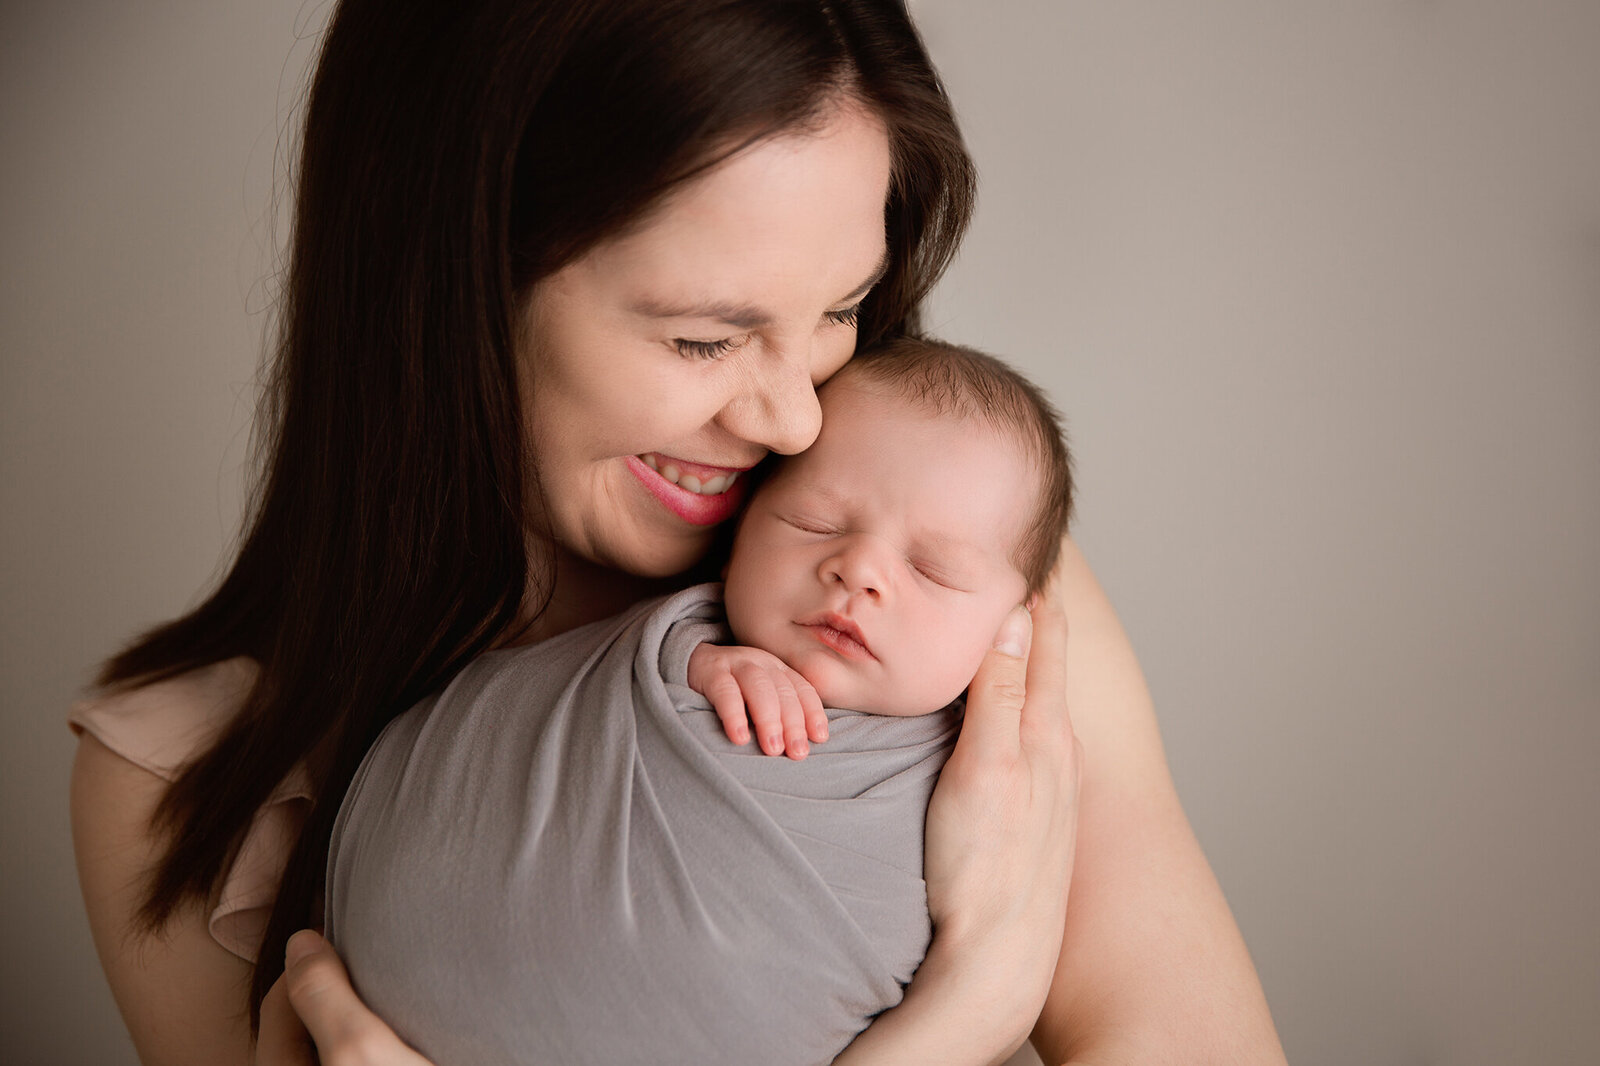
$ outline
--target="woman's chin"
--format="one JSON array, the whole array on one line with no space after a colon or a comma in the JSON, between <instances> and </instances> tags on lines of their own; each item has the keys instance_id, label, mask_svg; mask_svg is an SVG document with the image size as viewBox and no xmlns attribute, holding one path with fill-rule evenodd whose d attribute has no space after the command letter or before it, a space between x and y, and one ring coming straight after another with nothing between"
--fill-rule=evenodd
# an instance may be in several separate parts
<instances>
[{"instance_id":1,"label":"woman's chin","mask_svg":"<svg viewBox=\"0 0 1600 1066\"><path fill-rule=\"evenodd\" d=\"M688 535L663 538L656 538L632 544L614 546L603 558L604 566L638 577L649 579L665 579L679 575L691 569L704 558L714 542L714 531L708 528Z\"/></svg>"}]
</instances>

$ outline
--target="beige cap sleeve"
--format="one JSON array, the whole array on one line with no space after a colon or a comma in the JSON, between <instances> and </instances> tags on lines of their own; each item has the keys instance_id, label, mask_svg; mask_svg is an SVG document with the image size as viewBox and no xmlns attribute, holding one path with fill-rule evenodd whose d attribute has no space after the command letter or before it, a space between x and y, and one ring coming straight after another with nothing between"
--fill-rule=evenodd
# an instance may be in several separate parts
<instances>
[{"instance_id":1,"label":"beige cap sleeve","mask_svg":"<svg viewBox=\"0 0 1600 1066\"><path fill-rule=\"evenodd\" d=\"M107 693L74 705L67 720L76 733L88 733L122 757L168 781L174 780L185 764L210 746L240 707L254 681L257 667L250 659L234 658L151 685ZM310 790L303 766L297 765L258 811L235 859L225 876L218 903L209 917L209 930L216 941L232 953L253 963L287 859L309 808Z\"/></svg>"}]
</instances>

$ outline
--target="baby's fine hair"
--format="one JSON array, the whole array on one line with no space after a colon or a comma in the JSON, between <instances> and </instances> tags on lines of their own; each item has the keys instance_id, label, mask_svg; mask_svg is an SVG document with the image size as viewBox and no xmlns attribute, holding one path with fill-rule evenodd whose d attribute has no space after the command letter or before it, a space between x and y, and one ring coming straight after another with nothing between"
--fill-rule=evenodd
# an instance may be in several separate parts
<instances>
[{"instance_id":1,"label":"baby's fine hair","mask_svg":"<svg viewBox=\"0 0 1600 1066\"><path fill-rule=\"evenodd\" d=\"M972 348L926 337L905 337L859 352L835 378L880 384L941 416L984 420L999 432L1016 436L1039 474L1039 494L1034 515L1014 550L1013 561L1031 593L1040 591L1056 563L1072 513L1073 482L1072 465L1060 414L1039 388L1001 360Z\"/></svg>"}]
</instances>

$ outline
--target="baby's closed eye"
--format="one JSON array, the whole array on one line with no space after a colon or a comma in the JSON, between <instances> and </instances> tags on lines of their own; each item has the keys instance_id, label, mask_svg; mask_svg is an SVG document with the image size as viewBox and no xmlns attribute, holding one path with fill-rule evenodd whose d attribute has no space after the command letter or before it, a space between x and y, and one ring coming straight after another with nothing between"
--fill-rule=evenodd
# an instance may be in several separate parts
<instances>
[{"instance_id":1,"label":"baby's closed eye","mask_svg":"<svg viewBox=\"0 0 1600 1066\"><path fill-rule=\"evenodd\" d=\"M839 529L826 521L808 516L794 515L786 515L781 519L787 524L803 532L819 535L830 535L838 533Z\"/></svg>"},{"instance_id":2,"label":"baby's closed eye","mask_svg":"<svg viewBox=\"0 0 1600 1066\"><path fill-rule=\"evenodd\" d=\"M952 572L940 564L929 560L908 557L907 565L921 577L934 584L953 591L963 592L970 591Z\"/></svg>"}]
</instances>

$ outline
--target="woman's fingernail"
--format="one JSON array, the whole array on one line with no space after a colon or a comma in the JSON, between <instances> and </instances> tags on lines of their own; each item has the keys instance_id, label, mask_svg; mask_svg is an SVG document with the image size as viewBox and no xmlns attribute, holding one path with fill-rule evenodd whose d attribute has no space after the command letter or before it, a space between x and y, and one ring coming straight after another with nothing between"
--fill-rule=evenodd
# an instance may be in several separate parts
<instances>
[{"instance_id":1,"label":"woman's fingernail","mask_svg":"<svg viewBox=\"0 0 1600 1066\"><path fill-rule=\"evenodd\" d=\"M1031 625L1031 617L1025 608L1019 606L1012 609L1003 623L996 637L994 647L1004 654L1019 658L1025 655L1026 647Z\"/></svg>"},{"instance_id":2,"label":"woman's fingernail","mask_svg":"<svg viewBox=\"0 0 1600 1066\"><path fill-rule=\"evenodd\" d=\"M286 943L285 957L286 965L291 966L319 950L319 942L321 938L314 932L310 930L301 930L292 935Z\"/></svg>"}]
</instances>

